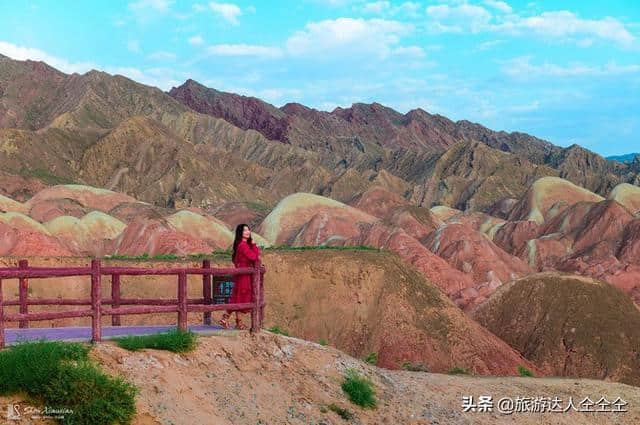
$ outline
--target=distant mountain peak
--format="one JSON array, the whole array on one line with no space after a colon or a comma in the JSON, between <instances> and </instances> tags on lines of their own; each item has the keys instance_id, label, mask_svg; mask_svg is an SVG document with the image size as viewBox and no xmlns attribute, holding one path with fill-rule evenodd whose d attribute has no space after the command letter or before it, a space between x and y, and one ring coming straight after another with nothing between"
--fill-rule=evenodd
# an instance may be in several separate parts
<instances>
[{"instance_id":1,"label":"distant mountain peak","mask_svg":"<svg viewBox=\"0 0 640 425\"><path fill-rule=\"evenodd\" d=\"M640 162L640 153L628 153L630 154L618 155L610 156L606 157L606 159L619 162L625 163Z\"/></svg>"}]
</instances>

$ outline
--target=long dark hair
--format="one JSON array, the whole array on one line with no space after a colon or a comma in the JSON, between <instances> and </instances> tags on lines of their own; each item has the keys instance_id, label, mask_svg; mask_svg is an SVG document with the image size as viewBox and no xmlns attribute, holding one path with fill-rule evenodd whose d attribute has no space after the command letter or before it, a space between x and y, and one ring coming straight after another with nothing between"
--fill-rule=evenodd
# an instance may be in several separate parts
<instances>
[{"instance_id":1,"label":"long dark hair","mask_svg":"<svg viewBox=\"0 0 640 425\"><path fill-rule=\"evenodd\" d=\"M242 237L243 231L245 226L249 228L250 229L249 225L242 223L244 224L238 224L235 231L235 237L233 245L232 258L232 262L235 262L236 254L238 245L242 241ZM247 240L248 245L251 247L253 243L251 235Z\"/></svg>"}]
</instances>

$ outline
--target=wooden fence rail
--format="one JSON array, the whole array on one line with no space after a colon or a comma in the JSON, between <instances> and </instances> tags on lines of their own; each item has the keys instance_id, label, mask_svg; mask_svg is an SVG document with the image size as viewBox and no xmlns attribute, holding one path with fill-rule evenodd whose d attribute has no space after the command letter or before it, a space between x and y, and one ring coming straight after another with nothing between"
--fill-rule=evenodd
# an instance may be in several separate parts
<instances>
[{"instance_id":1,"label":"wooden fence rail","mask_svg":"<svg viewBox=\"0 0 640 425\"><path fill-rule=\"evenodd\" d=\"M5 346L5 322L19 322L19 328L28 328L29 321L48 320L79 317L92 317L92 341L101 341L101 316L112 315L112 326L120 326L120 316L132 314L178 313L178 329L187 331L187 316L189 312L203 312L203 324L211 325L211 312L220 310L231 311L251 309L251 332L255 332L262 327L265 303L263 278L266 270L258 261L253 268L211 268L210 260L204 260L201 268L154 269L127 267L103 267L99 259L93 259L90 267L55 268L51 267L30 267L27 260L20 260L17 267L0 268L0 349ZM91 299L28 299L29 278L71 277L72 276L91 276ZM178 277L177 298L173 299L153 298L121 298L120 276L138 276L140 275L173 275ZM216 304L212 303L212 278L219 280L242 274L251 274L252 303ZM91 305L90 309L32 313L28 312L28 305ZM202 275L203 298L187 298L187 279L188 275ZM3 300L2 282L7 279L19 279L19 295L17 300ZM101 280L104 275L111 276L111 298L103 299L101 293ZM19 305L19 313L10 314L4 313L4 306Z\"/></svg>"}]
</instances>

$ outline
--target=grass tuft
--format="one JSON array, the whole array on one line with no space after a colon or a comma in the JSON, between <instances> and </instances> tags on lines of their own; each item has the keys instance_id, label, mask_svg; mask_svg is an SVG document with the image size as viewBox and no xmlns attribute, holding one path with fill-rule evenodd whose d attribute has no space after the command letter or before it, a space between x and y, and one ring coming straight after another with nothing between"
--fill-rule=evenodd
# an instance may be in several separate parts
<instances>
[{"instance_id":1,"label":"grass tuft","mask_svg":"<svg viewBox=\"0 0 640 425\"><path fill-rule=\"evenodd\" d=\"M420 363L412 364L414 363L408 362L404 362L402 365L402 369L409 371L418 372L428 372L428 368L424 365Z\"/></svg>"},{"instance_id":2,"label":"grass tuft","mask_svg":"<svg viewBox=\"0 0 640 425\"><path fill-rule=\"evenodd\" d=\"M336 413L342 418L345 420L349 421L353 418L353 414L349 411L346 409L340 407L333 403L328 406L328 408Z\"/></svg>"},{"instance_id":3,"label":"grass tuft","mask_svg":"<svg viewBox=\"0 0 640 425\"><path fill-rule=\"evenodd\" d=\"M448 374L461 374L468 375L469 373L468 369L457 366L455 366L450 369L449 368Z\"/></svg>"},{"instance_id":4,"label":"grass tuft","mask_svg":"<svg viewBox=\"0 0 640 425\"><path fill-rule=\"evenodd\" d=\"M278 326L277 325L268 329L268 331L273 333L285 336L290 336L289 333L282 329Z\"/></svg>"},{"instance_id":5,"label":"grass tuft","mask_svg":"<svg viewBox=\"0 0 640 425\"><path fill-rule=\"evenodd\" d=\"M196 346L197 335L189 330L185 332L177 329L166 332L148 335L143 335L139 336L135 335L113 338L113 339L120 347L132 351L137 351L146 348L165 350L173 352L188 352L193 350Z\"/></svg>"},{"instance_id":6,"label":"grass tuft","mask_svg":"<svg viewBox=\"0 0 640 425\"><path fill-rule=\"evenodd\" d=\"M349 397L353 403L366 408L375 408L377 404L373 387L373 383L367 378L362 376L354 369L349 369L341 386L343 390Z\"/></svg>"},{"instance_id":7,"label":"grass tuft","mask_svg":"<svg viewBox=\"0 0 640 425\"><path fill-rule=\"evenodd\" d=\"M521 377L535 377L533 373L528 369L521 365L519 365L518 368L518 372Z\"/></svg>"},{"instance_id":8,"label":"grass tuft","mask_svg":"<svg viewBox=\"0 0 640 425\"><path fill-rule=\"evenodd\" d=\"M376 352L372 352L363 359L363 361L369 364L376 365L377 365L378 361L378 356Z\"/></svg>"}]
</instances>

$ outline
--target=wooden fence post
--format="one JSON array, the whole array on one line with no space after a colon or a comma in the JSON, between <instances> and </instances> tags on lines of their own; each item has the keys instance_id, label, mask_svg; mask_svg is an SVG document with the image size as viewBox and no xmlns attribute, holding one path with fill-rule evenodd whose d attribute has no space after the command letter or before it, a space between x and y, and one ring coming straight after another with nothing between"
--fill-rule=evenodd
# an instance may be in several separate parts
<instances>
[{"instance_id":1,"label":"wooden fence post","mask_svg":"<svg viewBox=\"0 0 640 425\"><path fill-rule=\"evenodd\" d=\"M28 292L28 278L24 277L19 279L19 299L20 305L19 312L22 314L28 314L28 306L27 302ZM24 270L28 269L28 260L19 260L18 264L19 270ZM28 320L20 320L19 323L19 328L28 328Z\"/></svg>"},{"instance_id":2,"label":"wooden fence post","mask_svg":"<svg viewBox=\"0 0 640 425\"><path fill-rule=\"evenodd\" d=\"M92 342L97 342L101 341L101 267L101 263L99 259L92 259L91 264L92 271L91 278L91 290L92 312Z\"/></svg>"},{"instance_id":3,"label":"wooden fence post","mask_svg":"<svg viewBox=\"0 0 640 425\"><path fill-rule=\"evenodd\" d=\"M259 328L259 323L258 323L260 299L259 292L259 285L260 273L258 268L254 268L254 270L251 274L252 288L252 293L253 307L251 310L251 325L250 332L252 333L256 332ZM259 267L259 260L257 263Z\"/></svg>"},{"instance_id":4,"label":"wooden fence post","mask_svg":"<svg viewBox=\"0 0 640 425\"><path fill-rule=\"evenodd\" d=\"M187 277L185 271L180 271L178 278L178 328L182 331L187 331Z\"/></svg>"},{"instance_id":5,"label":"wooden fence post","mask_svg":"<svg viewBox=\"0 0 640 425\"><path fill-rule=\"evenodd\" d=\"M208 305L212 304L211 278L211 275L203 274L203 292L204 304ZM211 325L211 312L209 311L203 313L203 324L207 325ZM203 260L202 267L204 269L210 268L210 260Z\"/></svg>"},{"instance_id":6,"label":"wooden fence post","mask_svg":"<svg viewBox=\"0 0 640 425\"><path fill-rule=\"evenodd\" d=\"M264 283L264 277L265 271L264 266L263 267L260 263L260 299L259 320L259 324L260 328L263 328L264 324L264 306L265 302Z\"/></svg>"},{"instance_id":7,"label":"wooden fence post","mask_svg":"<svg viewBox=\"0 0 640 425\"><path fill-rule=\"evenodd\" d=\"M115 309L120 307L120 274L112 274L111 281L111 293L112 303L111 307ZM112 315L112 326L121 326L120 315Z\"/></svg>"},{"instance_id":8,"label":"wooden fence post","mask_svg":"<svg viewBox=\"0 0 640 425\"><path fill-rule=\"evenodd\" d=\"M0 349L4 348L5 342L5 336L4 331L5 327L4 316L4 311L3 306L4 308L2 289L2 279L0 279Z\"/></svg>"}]
</instances>

